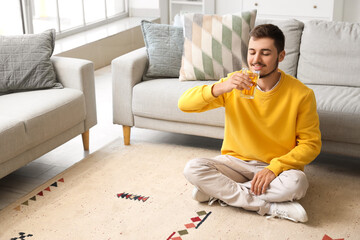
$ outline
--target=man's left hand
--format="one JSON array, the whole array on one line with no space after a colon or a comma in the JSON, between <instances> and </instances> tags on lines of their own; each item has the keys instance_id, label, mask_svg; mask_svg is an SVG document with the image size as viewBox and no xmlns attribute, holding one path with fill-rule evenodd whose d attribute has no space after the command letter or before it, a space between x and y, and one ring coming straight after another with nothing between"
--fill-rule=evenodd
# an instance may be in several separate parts
<instances>
[{"instance_id":1,"label":"man's left hand","mask_svg":"<svg viewBox=\"0 0 360 240\"><path fill-rule=\"evenodd\" d=\"M256 195L260 195L265 193L268 188L270 184L276 177L276 175L270 170L266 168L265 168L256 174L255 175L251 183L251 191Z\"/></svg>"}]
</instances>

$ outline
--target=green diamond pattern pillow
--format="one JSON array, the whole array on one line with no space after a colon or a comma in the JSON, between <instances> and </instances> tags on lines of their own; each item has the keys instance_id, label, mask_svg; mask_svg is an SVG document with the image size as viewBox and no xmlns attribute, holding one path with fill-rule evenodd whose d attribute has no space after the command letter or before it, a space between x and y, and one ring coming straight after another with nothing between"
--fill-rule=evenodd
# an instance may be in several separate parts
<instances>
[{"instance_id":1,"label":"green diamond pattern pillow","mask_svg":"<svg viewBox=\"0 0 360 240\"><path fill-rule=\"evenodd\" d=\"M256 10L243 12L238 14L216 15L208 15L192 13L184 15L184 51L183 53L179 79L182 81L191 80L217 80L224 77L229 73L238 70L247 65L247 55L249 38L249 34L255 24Z\"/></svg>"}]
</instances>

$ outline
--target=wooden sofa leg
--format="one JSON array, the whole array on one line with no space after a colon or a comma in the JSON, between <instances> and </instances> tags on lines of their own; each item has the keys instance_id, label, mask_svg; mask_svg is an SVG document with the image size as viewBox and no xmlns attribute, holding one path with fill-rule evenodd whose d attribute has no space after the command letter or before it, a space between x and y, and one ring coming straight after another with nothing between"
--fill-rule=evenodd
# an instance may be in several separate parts
<instances>
[{"instance_id":1,"label":"wooden sofa leg","mask_svg":"<svg viewBox=\"0 0 360 240\"><path fill-rule=\"evenodd\" d=\"M82 133L82 135L83 147L85 151L89 151L89 130L85 131L87 132Z\"/></svg>"},{"instance_id":2,"label":"wooden sofa leg","mask_svg":"<svg viewBox=\"0 0 360 240\"><path fill-rule=\"evenodd\" d=\"M130 145L130 133L131 127L129 126L125 126L124 124L123 129L124 145Z\"/></svg>"}]
</instances>

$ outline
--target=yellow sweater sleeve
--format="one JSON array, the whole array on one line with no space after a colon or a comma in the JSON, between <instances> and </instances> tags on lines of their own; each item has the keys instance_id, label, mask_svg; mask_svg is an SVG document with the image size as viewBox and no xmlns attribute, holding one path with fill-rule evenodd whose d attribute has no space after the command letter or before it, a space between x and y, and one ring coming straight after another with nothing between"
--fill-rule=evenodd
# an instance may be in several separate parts
<instances>
[{"instance_id":1,"label":"yellow sweater sleeve","mask_svg":"<svg viewBox=\"0 0 360 240\"><path fill-rule=\"evenodd\" d=\"M183 111L186 112L202 112L216 108L224 106L224 100L223 96L215 97L213 96L212 92L212 88L216 83L209 85L204 85L191 88L182 94L178 101L178 108Z\"/></svg>"},{"instance_id":2,"label":"yellow sweater sleeve","mask_svg":"<svg viewBox=\"0 0 360 240\"><path fill-rule=\"evenodd\" d=\"M313 91L309 91L308 95L303 101L298 112L298 117L296 127L296 145L293 149L283 156L277 157L271 160L270 164L267 168L273 172L277 175L284 171L291 169L299 169L303 170L304 166L308 164L315 159L320 152L321 148L321 134L319 128L319 121L318 115L316 109L316 102L315 97Z\"/></svg>"}]
</instances>

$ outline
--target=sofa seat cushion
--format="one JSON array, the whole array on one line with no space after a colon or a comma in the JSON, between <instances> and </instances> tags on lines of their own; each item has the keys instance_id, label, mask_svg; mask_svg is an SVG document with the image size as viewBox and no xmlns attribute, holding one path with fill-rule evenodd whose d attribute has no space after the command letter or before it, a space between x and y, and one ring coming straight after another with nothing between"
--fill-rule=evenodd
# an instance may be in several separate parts
<instances>
[{"instance_id":1,"label":"sofa seat cushion","mask_svg":"<svg viewBox=\"0 0 360 240\"><path fill-rule=\"evenodd\" d=\"M0 119L0 164L11 158L15 156L26 148L26 140L25 142L26 136L25 127L22 121L7 117L3 112L1 112Z\"/></svg>"},{"instance_id":2,"label":"sofa seat cushion","mask_svg":"<svg viewBox=\"0 0 360 240\"><path fill-rule=\"evenodd\" d=\"M353 143L360 144L360 88L351 87L316 85L309 85L307 86L313 89L316 97L317 105L320 121L320 129L322 133L322 139L340 142Z\"/></svg>"},{"instance_id":3,"label":"sofa seat cushion","mask_svg":"<svg viewBox=\"0 0 360 240\"><path fill-rule=\"evenodd\" d=\"M132 108L134 115L144 117L164 120L199 124L223 127L224 125L224 108L220 108L201 113L185 113L178 109L178 100L183 93L189 88L201 85L214 83L214 81L179 81L177 77L170 79L157 79L148 81L144 81L136 85L133 89L133 99Z\"/></svg>"},{"instance_id":4,"label":"sofa seat cushion","mask_svg":"<svg viewBox=\"0 0 360 240\"><path fill-rule=\"evenodd\" d=\"M69 129L84 120L86 115L84 96L82 92L74 89L65 88L63 89L49 89L15 93L4 95L0 97L0 114L14 120L13 126L15 124L21 123L24 133L19 128L15 131L19 135L19 139L11 137L10 134L1 135L1 141L10 141L7 143L17 145L19 140L23 141L26 146L21 148L22 151L29 149L42 143Z\"/></svg>"}]
</instances>

